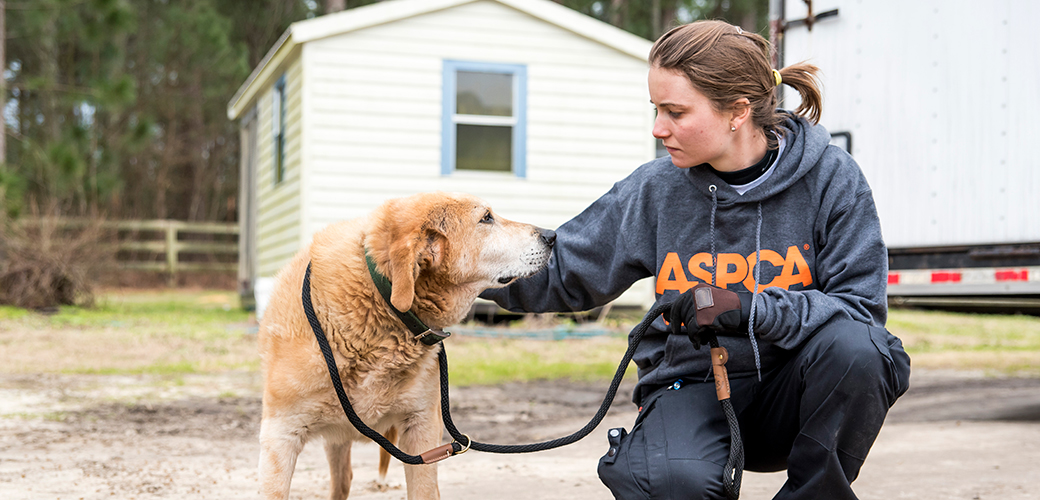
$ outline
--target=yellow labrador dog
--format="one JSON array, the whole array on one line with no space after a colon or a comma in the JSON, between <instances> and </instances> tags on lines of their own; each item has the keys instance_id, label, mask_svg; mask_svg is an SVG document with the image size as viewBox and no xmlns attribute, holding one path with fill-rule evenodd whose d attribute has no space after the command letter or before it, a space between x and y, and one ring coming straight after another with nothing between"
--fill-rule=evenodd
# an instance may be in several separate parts
<instances>
[{"instance_id":1,"label":"yellow labrador dog","mask_svg":"<svg viewBox=\"0 0 1040 500\"><path fill-rule=\"evenodd\" d=\"M556 233L498 217L482 200L468 195L431 193L390 200L366 217L333 225L316 234L311 244L298 253L280 273L257 336L264 380L259 469L261 494L263 499L287 499L298 454L311 438L323 437L331 474L331 500L347 498L351 484L350 442L364 439L347 420L335 394L325 362L302 307L301 292L305 269L311 263L311 296L315 312L332 348L344 390L360 418L384 436L393 427L403 452L415 455L437 447L442 435L439 390L438 359L439 345L425 346L402 324L375 287L366 264L366 251L374 260L377 270L392 281L391 303L400 311L411 311L431 329L440 329L461 321L480 292L538 272L547 263ZM439 499L435 465L404 465L408 499Z\"/></svg>"}]
</instances>

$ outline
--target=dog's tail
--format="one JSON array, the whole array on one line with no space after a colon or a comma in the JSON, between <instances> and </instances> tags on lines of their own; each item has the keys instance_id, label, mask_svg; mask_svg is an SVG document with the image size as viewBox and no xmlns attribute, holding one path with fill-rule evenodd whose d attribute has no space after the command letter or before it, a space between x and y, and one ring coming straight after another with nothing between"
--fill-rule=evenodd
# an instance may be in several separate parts
<instances>
[{"instance_id":1,"label":"dog's tail","mask_svg":"<svg viewBox=\"0 0 1040 500\"><path fill-rule=\"evenodd\" d=\"M378 483L381 485L387 485L386 477L391 457L389 453L380 447L379 454ZM398 435L395 427L390 427L384 436L391 443L396 444Z\"/></svg>"}]
</instances>

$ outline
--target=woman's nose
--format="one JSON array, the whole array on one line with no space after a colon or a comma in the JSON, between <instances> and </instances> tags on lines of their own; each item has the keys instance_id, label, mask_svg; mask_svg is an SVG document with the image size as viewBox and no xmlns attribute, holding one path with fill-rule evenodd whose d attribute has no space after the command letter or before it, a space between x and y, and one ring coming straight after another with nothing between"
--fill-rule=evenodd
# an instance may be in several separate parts
<instances>
[{"instance_id":1,"label":"woman's nose","mask_svg":"<svg viewBox=\"0 0 1040 500\"><path fill-rule=\"evenodd\" d=\"M652 131L653 136L658 139L662 139L668 136L669 132L667 128L662 124L660 118L655 118L654 125Z\"/></svg>"}]
</instances>

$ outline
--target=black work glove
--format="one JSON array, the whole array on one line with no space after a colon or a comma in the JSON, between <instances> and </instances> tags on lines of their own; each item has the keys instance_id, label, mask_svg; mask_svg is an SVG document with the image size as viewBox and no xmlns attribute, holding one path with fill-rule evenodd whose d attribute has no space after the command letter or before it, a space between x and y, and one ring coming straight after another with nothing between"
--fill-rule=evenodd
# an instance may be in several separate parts
<instances>
[{"instance_id":1,"label":"black work glove","mask_svg":"<svg viewBox=\"0 0 1040 500\"><path fill-rule=\"evenodd\" d=\"M719 335L726 336L747 336L751 305L754 295L749 292L734 292L704 283L698 283L675 300L666 314L672 330L673 334L681 334L682 323L686 325L688 335L695 348L699 350L702 344L707 344Z\"/></svg>"}]
</instances>

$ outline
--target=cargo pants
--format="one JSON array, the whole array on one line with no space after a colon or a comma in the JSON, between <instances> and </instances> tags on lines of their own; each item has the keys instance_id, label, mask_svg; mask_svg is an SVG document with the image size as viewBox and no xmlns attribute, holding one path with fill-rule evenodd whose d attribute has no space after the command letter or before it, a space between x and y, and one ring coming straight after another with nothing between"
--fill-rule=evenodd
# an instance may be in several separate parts
<instances>
[{"instance_id":1,"label":"cargo pants","mask_svg":"<svg viewBox=\"0 0 1040 500\"><path fill-rule=\"evenodd\" d=\"M783 364L763 374L761 382L755 377L731 378L731 399L738 416L745 453L745 470L763 472L787 470L788 480L773 499L780 500L808 499L856 499L852 486L891 406L909 387L910 361L899 340L884 329L847 320L825 325ZM726 499L722 484L722 469L728 458L730 436L727 422L717 399L713 381L700 374L692 374L673 384L646 392L640 402L641 410L630 433L621 428L608 430L609 448L597 467L600 478L617 499Z\"/></svg>"}]
</instances>

